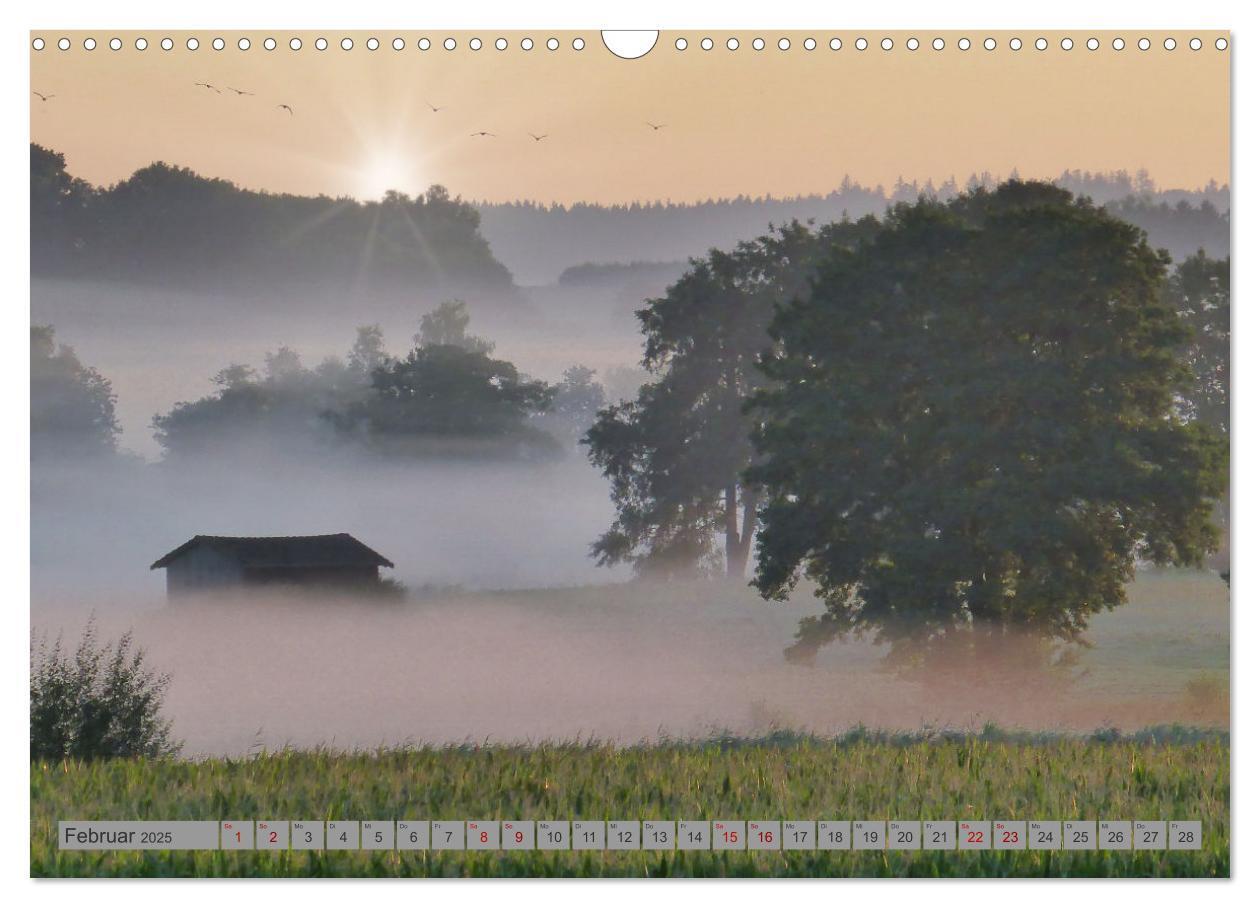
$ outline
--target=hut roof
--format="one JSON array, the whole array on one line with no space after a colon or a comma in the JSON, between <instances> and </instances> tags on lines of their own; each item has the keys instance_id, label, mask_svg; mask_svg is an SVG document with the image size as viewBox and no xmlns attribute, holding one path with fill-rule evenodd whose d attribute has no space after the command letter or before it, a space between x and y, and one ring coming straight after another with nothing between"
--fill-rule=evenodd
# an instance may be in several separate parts
<instances>
[{"instance_id":1,"label":"hut roof","mask_svg":"<svg viewBox=\"0 0 1260 908\"><path fill-rule=\"evenodd\" d=\"M205 546L215 550L250 568L379 566L393 568L393 563L349 534L339 533L330 535L300 536L247 537L197 535L153 563L150 570L164 568L194 548Z\"/></svg>"}]
</instances>

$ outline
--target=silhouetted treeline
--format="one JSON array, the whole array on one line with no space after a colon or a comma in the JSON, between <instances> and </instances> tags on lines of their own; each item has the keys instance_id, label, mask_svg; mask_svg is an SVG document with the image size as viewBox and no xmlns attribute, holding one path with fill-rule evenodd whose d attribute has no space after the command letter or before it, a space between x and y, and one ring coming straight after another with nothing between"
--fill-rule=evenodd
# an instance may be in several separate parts
<instances>
[{"instance_id":1,"label":"silhouetted treeline","mask_svg":"<svg viewBox=\"0 0 1260 908\"><path fill-rule=\"evenodd\" d=\"M1227 202L1224 209L1205 199L1197 202L1187 199L1153 201L1144 197L1130 197L1105 204L1108 213L1143 229L1154 247L1168 250L1176 262L1196 254L1200 250L1215 258L1228 258L1230 254L1230 216Z\"/></svg>"},{"instance_id":2,"label":"silhouetted treeline","mask_svg":"<svg viewBox=\"0 0 1260 908\"><path fill-rule=\"evenodd\" d=\"M398 358L387 354L380 326L362 326L346 358L329 357L309 369L292 348L283 347L266 355L262 373L244 364L229 365L212 378L218 390L197 400L178 403L153 419L154 434L169 460L249 451L288 455L350 450L410 458L450 458L539 459L562 455L592 423L606 396L591 370L573 365L556 386L524 375L511 362L493 357L494 343L466 332L470 320L464 303L450 300L424 316L410 351Z\"/></svg>"},{"instance_id":3,"label":"silhouetted treeline","mask_svg":"<svg viewBox=\"0 0 1260 908\"><path fill-rule=\"evenodd\" d=\"M557 283L563 287L585 287L611 284L618 285L636 281L645 281L668 284L681 277L688 267L685 260L660 262L633 262L585 263L566 268L559 276Z\"/></svg>"},{"instance_id":4,"label":"silhouetted treeline","mask_svg":"<svg viewBox=\"0 0 1260 908\"><path fill-rule=\"evenodd\" d=\"M31 144L31 254L33 275L228 289L245 285L317 287L324 291L372 292L399 287L435 293L476 291L484 296L512 294L512 274L496 259L479 230L479 212L437 185L415 199L393 192L378 202L362 203L349 198L311 197L250 191L225 180L203 177L187 169L156 162L111 187L95 187L66 172L64 155Z\"/></svg>"},{"instance_id":5,"label":"silhouetted treeline","mask_svg":"<svg viewBox=\"0 0 1260 908\"><path fill-rule=\"evenodd\" d=\"M482 231L497 255L523 284L550 283L569 267L585 262L674 261L705 254L711 248L730 248L743 239L763 233L768 224L795 221L824 223L873 214L881 217L890 204L914 201L921 195L946 201L969 189L995 187L1001 178L985 171L960 183L951 179L941 184L899 180L890 188L864 186L845 177L832 193L782 198L742 196L693 204L658 202L607 206L582 203L567 206L520 202L500 204L481 203ZM1145 171L1097 173L1067 169L1053 182L1075 194L1087 196L1116 216L1146 230L1153 246L1167 249L1177 261L1202 248L1218 258L1229 253L1230 188L1211 182L1197 190L1158 190Z\"/></svg>"},{"instance_id":6,"label":"silhouetted treeline","mask_svg":"<svg viewBox=\"0 0 1260 908\"><path fill-rule=\"evenodd\" d=\"M688 263L684 260L657 262L633 262L585 263L567 268L560 274L554 286L545 285L538 296L549 308L589 314L600 313L604 316L628 317L642 305L644 300L658 296L687 271Z\"/></svg>"}]
</instances>

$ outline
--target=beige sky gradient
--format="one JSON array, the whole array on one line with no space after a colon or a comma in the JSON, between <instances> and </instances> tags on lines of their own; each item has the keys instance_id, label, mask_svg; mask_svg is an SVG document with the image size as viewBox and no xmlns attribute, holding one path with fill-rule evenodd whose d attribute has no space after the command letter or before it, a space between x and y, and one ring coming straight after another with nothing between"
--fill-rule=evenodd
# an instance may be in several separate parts
<instances>
[{"instance_id":1,"label":"beige sky gradient","mask_svg":"<svg viewBox=\"0 0 1260 908\"><path fill-rule=\"evenodd\" d=\"M1147 170L1162 187L1195 188L1211 179L1229 183L1230 50L1216 50L1217 32L922 32L917 50L906 49L907 32L663 32L654 50L640 60L619 60L604 47L597 32L169 32L33 32L48 44L31 55L31 89L56 96L45 103L32 95L31 140L65 153L72 173L108 185L157 159L258 189L306 194L374 196L389 185L412 194L435 182L468 199L610 202L826 192L847 175L861 182L890 184L897 178L963 179L974 171L1054 177L1065 168ZM337 45L347 33L355 43L348 53ZM459 43L453 52L440 45L449 34ZM222 52L211 49L217 34L228 41ZM373 34L382 41L378 51L364 47ZM711 51L699 47L706 34L717 42ZM878 47L885 35L896 43L890 52ZM947 45L939 52L929 42L939 34ZM193 82L212 82L223 94L195 86ZM314 49L321 34L330 41L327 51ZM390 48L394 36L406 40L404 51ZM551 34L561 41L557 51L544 46ZM148 50L134 49L139 34L148 39ZM235 46L242 35L252 42L247 52ZM124 44L117 52L106 45L116 35ZM991 35L999 44L992 52L981 45ZM1043 52L1033 44L1043 34L1050 44ZM1068 52L1058 42L1067 34L1075 46ZM422 36L433 41L427 52L416 47ZM812 52L802 46L809 35L819 42ZM506 51L493 47L500 35L510 43ZM724 45L732 35L741 43L735 52ZM476 52L467 45L474 35L484 43ZM255 93L238 97L227 86ZM72 48L55 47L64 34Z\"/></svg>"}]
</instances>

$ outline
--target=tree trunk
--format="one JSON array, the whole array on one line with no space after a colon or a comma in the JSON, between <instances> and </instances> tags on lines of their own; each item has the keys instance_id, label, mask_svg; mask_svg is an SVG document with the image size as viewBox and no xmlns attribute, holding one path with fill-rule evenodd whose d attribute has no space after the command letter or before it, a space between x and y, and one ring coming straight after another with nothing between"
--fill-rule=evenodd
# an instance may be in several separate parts
<instances>
[{"instance_id":1,"label":"tree trunk","mask_svg":"<svg viewBox=\"0 0 1260 908\"><path fill-rule=\"evenodd\" d=\"M734 482L727 484L725 492L724 510L726 543L725 549L727 572L728 577L742 576L742 567L739 556L740 544L737 486Z\"/></svg>"},{"instance_id":2,"label":"tree trunk","mask_svg":"<svg viewBox=\"0 0 1260 908\"><path fill-rule=\"evenodd\" d=\"M730 485L726 492L726 561L728 578L741 579L745 577L752 542L755 532L757 515L758 495L745 488L744 493L744 506L742 526L739 524L738 507L731 504L737 500L735 485Z\"/></svg>"}]
</instances>

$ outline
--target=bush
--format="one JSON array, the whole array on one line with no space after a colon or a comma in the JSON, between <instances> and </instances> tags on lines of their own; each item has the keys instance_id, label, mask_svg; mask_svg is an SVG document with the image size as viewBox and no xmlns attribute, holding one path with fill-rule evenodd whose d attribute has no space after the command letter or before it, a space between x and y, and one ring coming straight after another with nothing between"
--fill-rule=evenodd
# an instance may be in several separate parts
<instances>
[{"instance_id":1,"label":"bush","mask_svg":"<svg viewBox=\"0 0 1260 908\"><path fill-rule=\"evenodd\" d=\"M1184 699L1194 721L1228 725L1230 705L1230 694L1228 678L1206 673L1200 673L1185 684Z\"/></svg>"},{"instance_id":2,"label":"bush","mask_svg":"<svg viewBox=\"0 0 1260 908\"><path fill-rule=\"evenodd\" d=\"M99 643L94 621L89 623L73 656L64 651L60 635L50 647L45 638L31 644L30 739L31 759L95 759L108 757L163 756L175 754L181 745L170 736L171 722L161 716L162 703L170 680L167 674L156 674L146 667L144 649L134 648L130 631L115 642Z\"/></svg>"}]
</instances>

